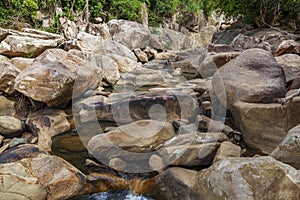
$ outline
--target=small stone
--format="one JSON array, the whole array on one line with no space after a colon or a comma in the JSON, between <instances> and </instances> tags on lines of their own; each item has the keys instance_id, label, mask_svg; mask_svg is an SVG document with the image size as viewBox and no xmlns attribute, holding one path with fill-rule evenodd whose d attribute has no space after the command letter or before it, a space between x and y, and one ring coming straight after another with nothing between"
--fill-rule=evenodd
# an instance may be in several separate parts
<instances>
[{"instance_id":1,"label":"small stone","mask_svg":"<svg viewBox=\"0 0 300 200\"><path fill-rule=\"evenodd\" d=\"M29 142L28 141L26 138L14 138L10 141L9 145L9 149L10 148L17 146L21 144L25 144Z\"/></svg>"},{"instance_id":2,"label":"small stone","mask_svg":"<svg viewBox=\"0 0 300 200\"><path fill-rule=\"evenodd\" d=\"M149 160L149 165L151 168L152 169L155 171L160 171L166 166L163 161L161 157L155 154L151 156Z\"/></svg>"},{"instance_id":3,"label":"small stone","mask_svg":"<svg viewBox=\"0 0 300 200\"><path fill-rule=\"evenodd\" d=\"M147 54L140 49L138 48L139 49L134 49L134 52L137 57L139 60L139 61L144 62L142 63L148 62L148 58Z\"/></svg>"},{"instance_id":4,"label":"small stone","mask_svg":"<svg viewBox=\"0 0 300 200\"><path fill-rule=\"evenodd\" d=\"M128 168L128 164L123 160L119 158L114 158L109 161L109 166L116 170L120 171L124 171Z\"/></svg>"},{"instance_id":5,"label":"small stone","mask_svg":"<svg viewBox=\"0 0 300 200\"><path fill-rule=\"evenodd\" d=\"M4 136L5 137L13 137L20 134L22 129L22 124L20 120L10 116L0 116L0 134Z\"/></svg>"}]
</instances>

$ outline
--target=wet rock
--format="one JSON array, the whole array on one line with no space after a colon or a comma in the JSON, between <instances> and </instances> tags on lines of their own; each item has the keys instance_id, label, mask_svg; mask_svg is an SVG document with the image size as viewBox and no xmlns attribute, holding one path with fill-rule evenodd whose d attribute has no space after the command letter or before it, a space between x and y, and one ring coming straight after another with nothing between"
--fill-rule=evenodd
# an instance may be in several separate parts
<instances>
[{"instance_id":1,"label":"wet rock","mask_svg":"<svg viewBox=\"0 0 300 200\"><path fill-rule=\"evenodd\" d=\"M224 141L226 142L222 142L216 153L216 154L214 158L214 163L220 160L225 159L231 157L240 157L241 155L241 147L236 145L229 141Z\"/></svg>"},{"instance_id":2,"label":"wet rock","mask_svg":"<svg viewBox=\"0 0 300 200\"><path fill-rule=\"evenodd\" d=\"M0 116L8 115L10 116L14 116L16 113L15 106L15 102L10 100L3 96L0 96Z\"/></svg>"},{"instance_id":3,"label":"wet rock","mask_svg":"<svg viewBox=\"0 0 300 200\"><path fill-rule=\"evenodd\" d=\"M79 194L80 194L86 180L85 176L78 170L70 164L57 156L50 155L43 151L37 145L20 145L20 146L10 149L1 154L0 155L0 173L1 179L8 177L7 182L1 187L8 188L3 186L9 183L12 187L10 188L9 193L13 195L18 194L23 190L23 188L13 186L17 181L17 184L24 185L24 188L28 188L30 195L34 197L31 199L68 199ZM1 188L0 192L6 193L6 190ZM21 177L19 177L21 171L23 173ZM15 180L11 184L9 180ZM25 189L25 197L28 194ZM33 183L33 190L29 190L32 186ZM41 195L36 197L36 194ZM5 167L6 171L3 170Z\"/></svg>"},{"instance_id":4,"label":"wet rock","mask_svg":"<svg viewBox=\"0 0 300 200\"><path fill-rule=\"evenodd\" d=\"M13 137L20 134L22 130L22 124L20 120L15 118L11 116L0 116L0 134L4 136L5 137Z\"/></svg>"},{"instance_id":5,"label":"wet rock","mask_svg":"<svg viewBox=\"0 0 300 200\"><path fill-rule=\"evenodd\" d=\"M77 36L77 44L80 50L86 53L99 54L115 54L121 56L127 57L135 61L137 61L137 59L133 52L127 47L115 41L105 40L98 36L94 36L84 32L80 32Z\"/></svg>"},{"instance_id":6,"label":"wet rock","mask_svg":"<svg viewBox=\"0 0 300 200\"><path fill-rule=\"evenodd\" d=\"M299 186L300 174L296 169L277 161L271 157L256 157L252 158L229 158L219 161L209 168L199 172L195 180L190 199L211 199L215 200L224 199L259 199L262 197L269 199L300 198Z\"/></svg>"},{"instance_id":7,"label":"wet rock","mask_svg":"<svg viewBox=\"0 0 300 200\"><path fill-rule=\"evenodd\" d=\"M177 166L205 166L211 164L213 160L215 154L219 145L218 143L204 143L206 144L195 145L191 145L187 146L183 145L179 146L173 146L164 148L160 153L162 157L164 162L166 165Z\"/></svg>"},{"instance_id":8,"label":"wet rock","mask_svg":"<svg viewBox=\"0 0 300 200\"><path fill-rule=\"evenodd\" d=\"M283 140L270 155L271 156L275 158L275 159L290 165L298 169L300 169L300 143L300 127L299 125L288 131L288 133L284 139Z\"/></svg>"},{"instance_id":9,"label":"wet rock","mask_svg":"<svg viewBox=\"0 0 300 200\"><path fill-rule=\"evenodd\" d=\"M20 72L21 71L7 61L0 61L0 91L2 91L6 93L11 94L15 91L14 89L15 79Z\"/></svg>"},{"instance_id":10,"label":"wet rock","mask_svg":"<svg viewBox=\"0 0 300 200\"><path fill-rule=\"evenodd\" d=\"M300 54L300 44L296 42L293 40L284 40L286 41L282 41L282 42L278 47L275 52L275 55L278 56L285 54L292 54L290 53Z\"/></svg>"},{"instance_id":11,"label":"wet rock","mask_svg":"<svg viewBox=\"0 0 300 200\"><path fill-rule=\"evenodd\" d=\"M272 152L280 143L285 137L288 131L295 126L299 124L299 117L300 111L299 109L300 97L294 97L289 103L284 105L278 104L266 104L248 103L238 102L234 104L232 112L234 119L236 123L236 127L242 132L244 142L250 147L261 151L268 154Z\"/></svg>"},{"instance_id":12,"label":"wet rock","mask_svg":"<svg viewBox=\"0 0 300 200\"><path fill-rule=\"evenodd\" d=\"M258 49L250 49L245 51L239 56L219 69L215 74L212 81L213 89L219 101L225 106L230 109L235 101L251 102L256 103L260 102L265 103L270 103L274 102L276 98L280 98L284 96L285 92L285 79L284 72L281 66L277 63L272 54L264 50Z\"/></svg>"},{"instance_id":13,"label":"wet rock","mask_svg":"<svg viewBox=\"0 0 300 200\"><path fill-rule=\"evenodd\" d=\"M158 146L171 138L175 136L175 131L173 127L170 123L166 122L153 121L149 120L140 120L127 125L120 126L117 128L107 133L100 134L93 137L90 140L87 147L89 153L103 163L108 159L119 158L126 162L131 167L138 164L138 160L143 159L148 160L151 155L151 152L155 150Z\"/></svg>"},{"instance_id":14,"label":"wet rock","mask_svg":"<svg viewBox=\"0 0 300 200\"><path fill-rule=\"evenodd\" d=\"M59 105L68 102L72 97L76 98L90 88L95 86L98 82L97 69L90 65L90 63L72 54L59 49L52 49L46 51L36 59L32 65L26 68L23 72L19 74L15 81L15 89L27 96L35 100L44 102L50 106Z\"/></svg>"},{"instance_id":15,"label":"wet rock","mask_svg":"<svg viewBox=\"0 0 300 200\"><path fill-rule=\"evenodd\" d=\"M48 109L50 110L42 110L32 113L29 114L26 121L26 125L31 129L31 131L38 135L38 145L42 148L47 151L51 151L52 142L51 138L59 134L67 131L70 130L70 124L67 119L67 116L65 112L61 110L54 110Z\"/></svg>"},{"instance_id":16,"label":"wet rock","mask_svg":"<svg viewBox=\"0 0 300 200\"><path fill-rule=\"evenodd\" d=\"M291 81L300 76L300 56L295 54L286 54L276 57L275 58L279 64L281 64L285 73L286 79L287 82Z\"/></svg>"},{"instance_id":17,"label":"wet rock","mask_svg":"<svg viewBox=\"0 0 300 200\"><path fill-rule=\"evenodd\" d=\"M118 42L126 46L130 49L133 50L137 48L141 48L142 49L147 47L145 46L148 46L150 38L150 30L145 26L136 22L124 20L117 20L113 19L115 20L110 20L107 24L110 30L113 40Z\"/></svg>"},{"instance_id":18,"label":"wet rock","mask_svg":"<svg viewBox=\"0 0 300 200\"><path fill-rule=\"evenodd\" d=\"M154 180L156 184L155 185L152 191L150 191L151 196L158 199L164 199L168 200L179 199L189 199L189 196L195 180L197 173L196 171L185 169L183 168L173 167L155 177Z\"/></svg>"},{"instance_id":19,"label":"wet rock","mask_svg":"<svg viewBox=\"0 0 300 200\"><path fill-rule=\"evenodd\" d=\"M19 57L15 57L11 59L10 62L17 68L22 71L28 66L32 65L32 64L34 60L33 58L27 58Z\"/></svg>"},{"instance_id":20,"label":"wet rock","mask_svg":"<svg viewBox=\"0 0 300 200\"><path fill-rule=\"evenodd\" d=\"M232 42L231 45L234 49L239 50L244 50L254 48L258 48L263 49L267 51L271 52L271 45L267 42L266 42L261 39L254 37L247 36L240 33L240 34L235 37Z\"/></svg>"}]
</instances>

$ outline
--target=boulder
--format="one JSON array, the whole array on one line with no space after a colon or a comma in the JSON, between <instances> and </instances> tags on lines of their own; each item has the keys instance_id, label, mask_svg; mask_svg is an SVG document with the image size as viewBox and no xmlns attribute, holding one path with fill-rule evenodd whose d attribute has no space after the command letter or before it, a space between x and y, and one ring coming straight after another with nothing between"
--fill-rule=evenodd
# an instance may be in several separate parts
<instances>
[{"instance_id":1,"label":"boulder","mask_svg":"<svg viewBox=\"0 0 300 200\"><path fill-rule=\"evenodd\" d=\"M299 124L300 118L299 119L300 113L299 105L300 103L300 97L294 97L291 101L284 105L272 103L272 104L255 103L251 103L237 102L233 105L232 114L236 124L236 126L242 133L243 139L247 146L254 149L259 150L266 154L271 153L280 143L285 137L288 131L292 128Z\"/></svg>"},{"instance_id":2,"label":"boulder","mask_svg":"<svg viewBox=\"0 0 300 200\"><path fill-rule=\"evenodd\" d=\"M271 52L271 45L267 42L266 42L261 39L254 37L247 36L240 33L240 34L236 36L233 40L231 44L232 47L237 50L245 50L253 48L258 48L263 49L267 51Z\"/></svg>"},{"instance_id":3,"label":"boulder","mask_svg":"<svg viewBox=\"0 0 300 200\"><path fill-rule=\"evenodd\" d=\"M26 36L10 35L9 34L0 44L0 54L8 56L19 57L35 57L39 55L45 51L47 49L56 48L60 44L61 40L57 39L43 39Z\"/></svg>"},{"instance_id":4,"label":"boulder","mask_svg":"<svg viewBox=\"0 0 300 200\"><path fill-rule=\"evenodd\" d=\"M212 39L214 34L217 30L217 28L216 27L212 25L207 25L209 26L205 26L199 33L192 33L191 37L195 42L196 43L200 46L204 46L212 42Z\"/></svg>"},{"instance_id":5,"label":"boulder","mask_svg":"<svg viewBox=\"0 0 300 200\"><path fill-rule=\"evenodd\" d=\"M108 54L108 56L112 58L118 65L118 68L121 73L126 73L131 71L138 67L140 67L142 64L138 62L127 57L121 56L114 54Z\"/></svg>"},{"instance_id":6,"label":"boulder","mask_svg":"<svg viewBox=\"0 0 300 200\"><path fill-rule=\"evenodd\" d=\"M0 176L2 183L0 186L0 193L1 199L12 199L25 200L30 199L41 200L45 200L47 196L46 188L39 184L38 178L32 174L28 168L22 163L9 163L7 164L0 164Z\"/></svg>"},{"instance_id":7,"label":"boulder","mask_svg":"<svg viewBox=\"0 0 300 200\"><path fill-rule=\"evenodd\" d=\"M150 157L159 145L163 144L166 141L175 136L175 131L173 127L170 123L150 120L140 120L126 125L120 126L117 128L106 133L100 134L92 137L88 143L87 148L90 154L101 162L105 164L110 160L114 158L119 158L126 162L129 166L129 170L133 170L137 168L139 171L139 166L135 165L143 165L143 162L139 163L142 160L148 161Z\"/></svg>"},{"instance_id":8,"label":"boulder","mask_svg":"<svg viewBox=\"0 0 300 200\"><path fill-rule=\"evenodd\" d=\"M61 110L54 110L49 109L45 110L42 110L35 112L29 114L26 121L26 125L29 127L32 132L38 135L38 145L43 149L47 151L51 151L52 142L51 138L59 134L67 131L70 130L70 124L67 119L67 116L65 112Z\"/></svg>"},{"instance_id":9,"label":"boulder","mask_svg":"<svg viewBox=\"0 0 300 200\"><path fill-rule=\"evenodd\" d=\"M148 57L147 53L146 53L140 49L138 48L139 49L134 49L134 52L139 61L144 62L142 63L148 62Z\"/></svg>"},{"instance_id":10,"label":"boulder","mask_svg":"<svg viewBox=\"0 0 300 200\"><path fill-rule=\"evenodd\" d=\"M283 140L270 155L271 156L275 158L275 159L290 165L296 168L296 169L300 169L300 145L299 147L300 139L300 127L299 125L288 131L288 133Z\"/></svg>"},{"instance_id":11,"label":"boulder","mask_svg":"<svg viewBox=\"0 0 300 200\"><path fill-rule=\"evenodd\" d=\"M8 115L10 116L14 116L16 113L15 106L15 102L6 98L6 97L0 95L0 116Z\"/></svg>"},{"instance_id":12,"label":"boulder","mask_svg":"<svg viewBox=\"0 0 300 200\"><path fill-rule=\"evenodd\" d=\"M201 63L199 66L198 70L203 78L207 78L208 77L213 76L216 71L227 63L229 62L240 55L240 52L223 52L219 53L208 53L205 57L205 58Z\"/></svg>"},{"instance_id":13,"label":"boulder","mask_svg":"<svg viewBox=\"0 0 300 200\"><path fill-rule=\"evenodd\" d=\"M173 120L186 119L191 122L194 121L197 116L198 109L196 99L190 95L178 92L179 93L157 92L138 92L132 93L112 93L109 98L101 96L95 96L89 97L73 105L73 113L78 123L83 123L98 120L105 120L114 121L120 124L127 124L137 120L149 119L172 122Z\"/></svg>"},{"instance_id":14,"label":"boulder","mask_svg":"<svg viewBox=\"0 0 300 200\"><path fill-rule=\"evenodd\" d=\"M256 103L260 102L265 103L272 103L278 98L284 97L286 91L285 84L286 84L284 72L281 66L275 60L271 53L261 49L248 49L239 56L232 60L217 71L214 76L212 82L213 90L219 101L225 106L230 109L235 101L239 101Z\"/></svg>"},{"instance_id":15,"label":"boulder","mask_svg":"<svg viewBox=\"0 0 300 200\"><path fill-rule=\"evenodd\" d=\"M270 157L255 157L253 158L228 158L217 162L209 168L201 171L197 174L191 194L189 199L205 199L210 200L233 199L261 199L262 197L266 199L296 199L300 197L300 174L297 170Z\"/></svg>"},{"instance_id":16,"label":"boulder","mask_svg":"<svg viewBox=\"0 0 300 200\"><path fill-rule=\"evenodd\" d=\"M275 58L279 64L281 64L285 73L286 79L287 82L291 81L295 79L300 76L300 56L296 54L286 54L276 57Z\"/></svg>"},{"instance_id":17,"label":"boulder","mask_svg":"<svg viewBox=\"0 0 300 200\"><path fill-rule=\"evenodd\" d=\"M167 165L176 166L203 166L210 165L212 162L214 158L216 152L219 146L219 143L204 143L206 144L192 145L186 145L174 146L163 148L163 149L160 153L164 163Z\"/></svg>"},{"instance_id":18,"label":"boulder","mask_svg":"<svg viewBox=\"0 0 300 200\"><path fill-rule=\"evenodd\" d=\"M28 66L32 65L34 60L33 58L27 58L19 57L15 57L11 59L10 62L17 68L21 71L22 71Z\"/></svg>"},{"instance_id":19,"label":"boulder","mask_svg":"<svg viewBox=\"0 0 300 200\"><path fill-rule=\"evenodd\" d=\"M43 151L37 145L22 145L8 150L0 155L0 178L4 178L8 180L5 184L1 185L0 190L1 198L3 193L10 193L7 195L15 195L18 197L26 199L41 199L62 200L71 198L81 193L86 180L86 176L70 164L57 156L51 155ZM33 198L23 198L28 196ZM22 186L23 184L24 188L17 186ZM12 186L9 190L8 186Z\"/></svg>"},{"instance_id":20,"label":"boulder","mask_svg":"<svg viewBox=\"0 0 300 200\"><path fill-rule=\"evenodd\" d=\"M236 145L229 141L223 141L217 151L213 161L214 163L220 160L225 159L231 157L240 157L241 155L241 147Z\"/></svg>"},{"instance_id":21,"label":"boulder","mask_svg":"<svg viewBox=\"0 0 300 200\"><path fill-rule=\"evenodd\" d=\"M22 130L22 124L20 120L15 118L11 116L0 116L0 134L4 136L5 137L13 137L20 134Z\"/></svg>"},{"instance_id":22,"label":"boulder","mask_svg":"<svg viewBox=\"0 0 300 200\"><path fill-rule=\"evenodd\" d=\"M154 187L150 192L150 196L155 198L156 199L164 199L168 200L181 199L189 199L190 193L194 183L194 181L197 175L197 172L192 170L176 167L172 167L165 171L166 172L161 173L155 177L154 178L155 183Z\"/></svg>"},{"instance_id":23,"label":"boulder","mask_svg":"<svg viewBox=\"0 0 300 200\"><path fill-rule=\"evenodd\" d=\"M127 57L135 61L137 61L137 59L133 52L127 47L126 46L115 41L107 40L105 40L98 36L94 36L84 32L79 32L77 36L77 44L80 50L86 53L99 54L113 54L121 56Z\"/></svg>"},{"instance_id":24,"label":"boulder","mask_svg":"<svg viewBox=\"0 0 300 200\"><path fill-rule=\"evenodd\" d=\"M98 76L97 69L88 62L72 54L59 49L46 50L46 51L38 57L37 57L32 65L27 67L23 72L18 75L15 81L15 89L27 96L35 100L47 103L47 105L52 106L63 104L69 101L72 97L75 98L83 94L87 90L95 86L98 82Z\"/></svg>"},{"instance_id":25,"label":"boulder","mask_svg":"<svg viewBox=\"0 0 300 200\"><path fill-rule=\"evenodd\" d=\"M114 41L116 41L126 46L130 49L133 50L137 48L141 48L142 49L146 48L146 46L148 46L150 38L150 30L145 26L136 22L124 20L119 20L113 19L115 20L110 20L107 24L109 28L111 34Z\"/></svg>"},{"instance_id":26,"label":"boulder","mask_svg":"<svg viewBox=\"0 0 300 200\"><path fill-rule=\"evenodd\" d=\"M2 91L8 94L12 94L15 90L14 89L15 79L18 75L20 72L20 70L18 69L8 61L2 61L4 60L0 61L0 91Z\"/></svg>"},{"instance_id":27,"label":"boulder","mask_svg":"<svg viewBox=\"0 0 300 200\"><path fill-rule=\"evenodd\" d=\"M300 44L296 42L293 40L284 40L286 41L282 41L282 42L278 47L275 52L275 55L278 56L285 54L292 54L290 53L300 54Z\"/></svg>"}]
</instances>

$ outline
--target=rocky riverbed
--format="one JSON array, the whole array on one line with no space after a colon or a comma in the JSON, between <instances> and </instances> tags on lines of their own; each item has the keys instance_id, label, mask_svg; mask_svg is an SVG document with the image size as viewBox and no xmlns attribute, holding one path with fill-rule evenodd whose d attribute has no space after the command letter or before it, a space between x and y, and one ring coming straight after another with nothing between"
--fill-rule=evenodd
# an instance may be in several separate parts
<instances>
[{"instance_id":1,"label":"rocky riverbed","mask_svg":"<svg viewBox=\"0 0 300 200\"><path fill-rule=\"evenodd\" d=\"M124 20L114 20L101 24L83 23L79 25L67 20L63 27L64 36L31 29L19 31L0 29L0 199L161 199L300 199L300 193L300 91L300 53L299 36L282 34L273 30L265 33L263 37L257 32L249 36L238 29L230 42L226 41L221 44L212 43L213 34L217 28L209 24L198 33L185 34L166 28L149 28L138 23ZM217 43L221 41L219 34L214 35Z\"/></svg>"}]
</instances>

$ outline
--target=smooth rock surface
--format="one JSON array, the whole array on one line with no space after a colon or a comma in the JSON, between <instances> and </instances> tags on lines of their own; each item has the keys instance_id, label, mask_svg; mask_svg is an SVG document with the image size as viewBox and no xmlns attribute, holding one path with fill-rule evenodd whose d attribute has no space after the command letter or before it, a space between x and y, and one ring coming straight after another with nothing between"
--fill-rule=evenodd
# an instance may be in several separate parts
<instances>
[{"instance_id":1,"label":"smooth rock surface","mask_svg":"<svg viewBox=\"0 0 300 200\"><path fill-rule=\"evenodd\" d=\"M281 66L277 63L272 54L264 50L255 48L257 49L249 49L243 52L242 54L225 65L216 72L212 80L213 90L220 102L225 106L230 109L235 101L239 101L256 103L260 102L265 103L272 103L276 98L280 98L284 96L286 91L285 84L286 84L285 79L284 72Z\"/></svg>"},{"instance_id":2,"label":"smooth rock surface","mask_svg":"<svg viewBox=\"0 0 300 200\"><path fill-rule=\"evenodd\" d=\"M52 49L46 51L38 57L37 57L32 65L26 68L23 72L19 74L15 81L15 89L27 96L35 100L45 102L50 106L59 105L65 103L71 99L73 94L74 98L79 96L90 88L95 86L98 82L97 77L98 79L97 71L90 63L72 54L59 49Z\"/></svg>"},{"instance_id":3,"label":"smooth rock surface","mask_svg":"<svg viewBox=\"0 0 300 200\"><path fill-rule=\"evenodd\" d=\"M270 155L271 156L275 158L275 159L290 165L296 168L296 169L300 169L300 127L299 125L288 131L288 133L284 139L283 140Z\"/></svg>"},{"instance_id":4,"label":"smooth rock surface","mask_svg":"<svg viewBox=\"0 0 300 200\"><path fill-rule=\"evenodd\" d=\"M20 120L11 116L0 116L0 134L4 136L5 137L12 137L17 135L20 134L20 133L22 129L22 124Z\"/></svg>"},{"instance_id":5,"label":"smooth rock surface","mask_svg":"<svg viewBox=\"0 0 300 200\"><path fill-rule=\"evenodd\" d=\"M261 199L262 197L266 199L295 199L300 198L300 174L297 170L270 157L255 157L253 158L227 158L216 163L209 168L201 171L198 173L192 192L191 199L205 199L210 200L233 199Z\"/></svg>"}]
</instances>

